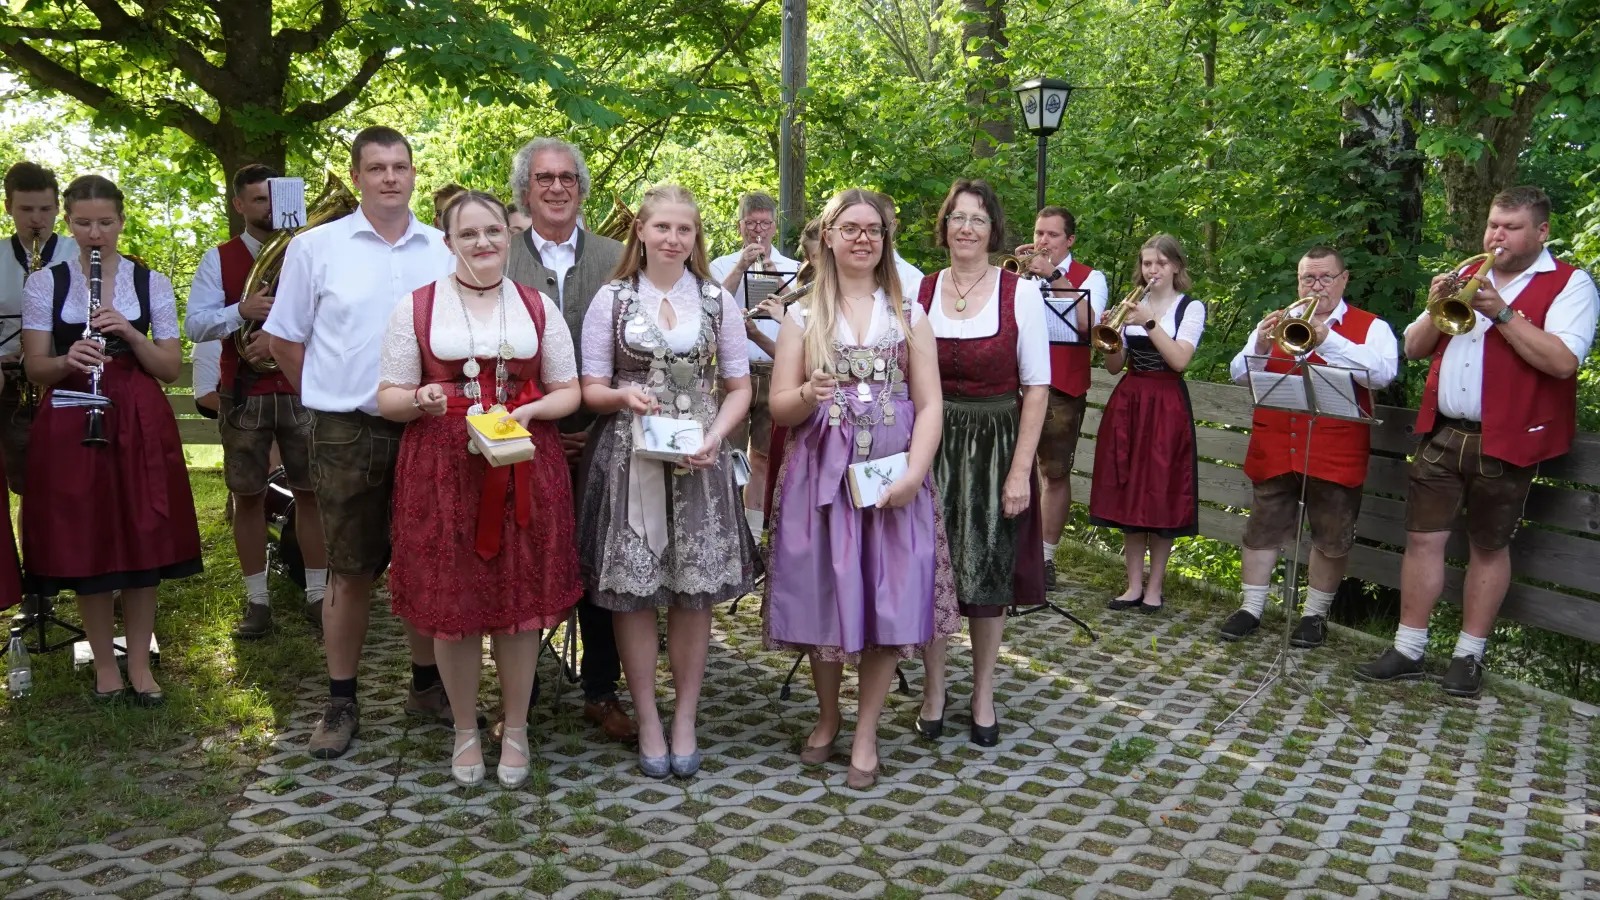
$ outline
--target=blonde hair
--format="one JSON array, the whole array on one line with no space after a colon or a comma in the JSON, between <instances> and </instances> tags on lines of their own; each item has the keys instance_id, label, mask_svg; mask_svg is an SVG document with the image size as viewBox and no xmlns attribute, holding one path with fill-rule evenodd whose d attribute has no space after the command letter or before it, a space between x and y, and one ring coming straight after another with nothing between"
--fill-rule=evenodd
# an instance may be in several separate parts
<instances>
[{"instance_id":1,"label":"blonde hair","mask_svg":"<svg viewBox=\"0 0 1600 900\"><path fill-rule=\"evenodd\" d=\"M639 227L649 222L658 207L665 204L681 204L693 208L693 219L696 231L694 245L686 264L689 271L702 281L711 280L701 212L693 195L689 190L677 185L665 184L653 187L645 192L636 213L635 226L629 230L621 258L610 279L614 281L634 278L644 267L646 253L638 234Z\"/></svg>"},{"instance_id":2,"label":"blonde hair","mask_svg":"<svg viewBox=\"0 0 1600 900\"><path fill-rule=\"evenodd\" d=\"M1133 284L1138 287L1148 286L1142 271L1142 255L1145 250L1155 250L1164 258L1178 265L1178 271L1172 279L1172 286L1176 291L1183 292L1192 288L1192 280L1188 272L1186 255L1180 242L1170 234L1158 233L1143 244L1134 265Z\"/></svg>"},{"instance_id":3,"label":"blonde hair","mask_svg":"<svg viewBox=\"0 0 1600 900\"><path fill-rule=\"evenodd\" d=\"M816 286L807 298L804 337L804 356L808 373L817 369L832 370L834 344L842 295L836 259L827 241L822 240ZM911 329L895 261L892 225L894 221L892 209L877 192L851 188L837 194L828 203L818 220L821 234L830 230L845 211L856 205L865 204L878 213L884 232L881 257L874 269L878 285L885 293L910 345Z\"/></svg>"}]
</instances>

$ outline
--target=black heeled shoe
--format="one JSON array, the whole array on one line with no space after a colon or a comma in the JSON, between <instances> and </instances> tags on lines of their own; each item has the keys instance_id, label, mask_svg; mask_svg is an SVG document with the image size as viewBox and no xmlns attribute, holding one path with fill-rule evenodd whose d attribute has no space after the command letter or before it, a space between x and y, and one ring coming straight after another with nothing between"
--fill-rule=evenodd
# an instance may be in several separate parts
<instances>
[{"instance_id":1,"label":"black heeled shoe","mask_svg":"<svg viewBox=\"0 0 1600 900\"><path fill-rule=\"evenodd\" d=\"M973 722L970 731L970 739L972 743L981 747L990 748L998 746L1000 733L998 718L995 723L987 726L983 726Z\"/></svg>"},{"instance_id":2,"label":"black heeled shoe","mask_svg":"<svg viewBox=\"0 0 1600 900\"><path fill-rule=\"evenodd\" d=\"M928 740L938 740L942 735L945 714L947 714L949 705L949 694L945 692L940 718L930 720L918 718L914 726L915 733Z\"/></svg>"}]
</instances>

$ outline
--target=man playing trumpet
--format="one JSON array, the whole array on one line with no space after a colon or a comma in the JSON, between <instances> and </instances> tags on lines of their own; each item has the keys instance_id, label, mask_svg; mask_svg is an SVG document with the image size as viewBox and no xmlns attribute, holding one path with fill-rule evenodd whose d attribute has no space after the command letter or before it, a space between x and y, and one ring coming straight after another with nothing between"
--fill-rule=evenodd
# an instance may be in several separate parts
<instances>
[{"instance_id":1,"label":"man playing trumpet","mask_svg":"<svg viewBox=\"0 0 1600 900\"><path fill-rule=\"evenodd\" d=\"M1446 544L1463 503L1470 556L1463 597L1463 624L1442 688L1448 694L1472 698L1481 690L1484 648L1512 576L1509 548L1539 463L1568 452L1576 429L1576 372L1590 350L1596 325L1597 291L1589 275L1553 257L1543 246L1549 235L1549 198L1536 187L1517 187L1494 196L1481 245L1493 262L1476 289L1462 298L1473 307L1471 330L1454 337L1439 330L1433 303L1404 333L1407 359L1432 358L1414 431L1425 436L1411 464L1406 513L1407 543L1402 568L1402 611L1394 645L1373 661L1356 667L1357 677L1374 681L1417 680L1423 678L1428 619L1444 586ZM1434 278L1430 294L1467 293L1459 279L1470 274L1465 266Z\"/></svg>"},{"instance_id":2,"label":"man playing trumpet","mask_svg":"<svg viewBox=\"0 0 1600 900\"><path fill-rule=\"evenodd\" d=\"M1308 415L1257 408L1244 470L1253 482L1253 501L1242 544L1243 605L1222 624L1220 638L1239 642L1259 627L1279 549L1292 540L1300 522L1298 504L1303 491L1313 545L1305 605L1291 636L1292 647L1319 648L1325 641L1327 616L1353 546L1368 464L1370 429L1366 423L1320 419L1312 432ZM1398 369L1398 344L1388 323L1373 314L1349 305L1342 297L1350 276L1339 253L1331 248L1319 246L1308 250L1297 266L1298 293L1304 300L1268 314L1229 365L1233 381L1247 384L1252 357L1268 356L1267 371L1290 372L1297 351L1309 363L1355 368L1359 404L1370 414L1373 393L1391 383ZM1301 329L1309 321L1310 352L1281 339L1280 327L1291 312Z\"/></svg>"}]
</instances>

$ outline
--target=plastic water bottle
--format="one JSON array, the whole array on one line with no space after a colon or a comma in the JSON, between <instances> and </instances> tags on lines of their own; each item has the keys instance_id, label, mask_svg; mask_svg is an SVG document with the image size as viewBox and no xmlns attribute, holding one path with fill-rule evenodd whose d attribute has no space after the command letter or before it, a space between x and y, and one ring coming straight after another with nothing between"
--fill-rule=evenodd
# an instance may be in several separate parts
<instances>
[{"instance_id":1,"label":"plastic water bottle","mask_svg":"<svg viewBox=\"0 0 1600 900\"><path fill-rule=\"evenodd\" d=\"M31 662L23 637L23 628L12 628L7 652L8 662L8 688L11 698L17 698L25 696L30 692L32 684L32 675Z\"/></svg>"}]
</instances>

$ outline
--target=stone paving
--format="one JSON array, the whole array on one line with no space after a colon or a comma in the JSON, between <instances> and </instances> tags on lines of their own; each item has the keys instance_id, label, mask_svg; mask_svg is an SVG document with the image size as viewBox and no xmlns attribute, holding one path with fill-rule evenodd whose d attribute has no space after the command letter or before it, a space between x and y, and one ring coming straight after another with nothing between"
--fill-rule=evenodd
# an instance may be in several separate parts
<instances>
[{"instance_id":1,"label":"stone paving","mask_svg":"<svg viewBox=\"0 0 1600 900\"><path fill-rule=\"evenodd\" d=\"M1472 703L1447 698L1433 684L1375 688L1352 681L1349 665L1370 651L1346 640L1306 655L1305 680L1347 725L1281 682L1217 733L1212 730L1255 686L1278 648L1272 638L1221 646L1213 637L1223 606L1174 609L1160 618L1103 612L1099 600L1063 598L1101 633L1094 645L1053 613L1012 622L1001 659L1002 745L986 752L966 743L969 662L964 645L951 648L952 702L945 740L932 745L910 732L918 700L895 693L883 731L883 778L870 793L845 788L843 753L824 769L803 771L794 757L816 707L803 666L791 700L778 699L791 658L762 651L755 603L718 612L702 715L703 771L692 780L657 782L637 775L631 750L607 743L576 715L580 697L548 667L533 728L537 768L520 791L458 788L445 767L450 733L406 719L393 660L404 660L403 639L395 619L377 616L367 659L390 664L363 672L363 735L346 759L317 762L303 752L325 686L308 679L291 718L220 839L119 837L30 859L0 851L0 891L11 897L703 897L1258 897L1600 897L1600 763L1594 722L1505 692ZM904 667L915 692L921 665Z\"/></svg>"}]
</instances>

